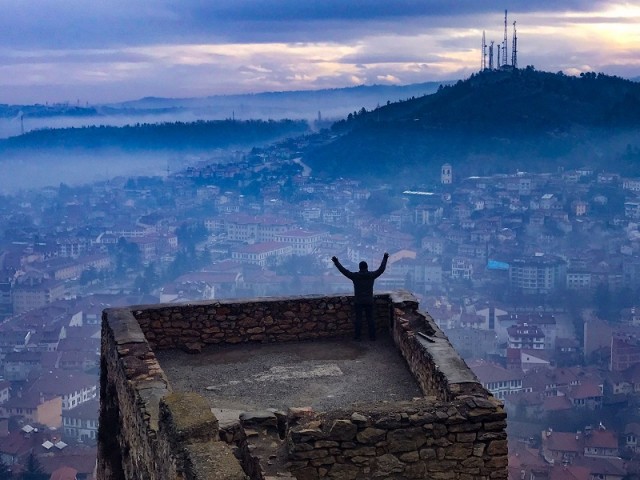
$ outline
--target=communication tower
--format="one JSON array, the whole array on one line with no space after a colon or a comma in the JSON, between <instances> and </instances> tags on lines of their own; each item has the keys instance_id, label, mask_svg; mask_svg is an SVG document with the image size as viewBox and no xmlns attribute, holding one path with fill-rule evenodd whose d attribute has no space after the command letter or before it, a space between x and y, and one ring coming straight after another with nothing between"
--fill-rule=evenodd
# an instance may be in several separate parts
<instances>
[{"instance_id":1,"label":"communication tower","mask_svg":"<svg viewBox=\"0 0 640 480\"><path fill-rule=\"evenodd\" d=\"M494 41L491 41L489 48L489 69L492 70L494 69Z\"/></svg>"},{"instance_id":2,"label":"communication tower","mask_svg":"<svg viewBox=\"0 0 640 480\"><path fill-rule=\"evenodd\" d=\"M508 46L507 25L507 11L505 8L504 26L504 30L503 49L503 65L506 66L507 64L508 50Z\"/></svg>"},{"instance_id":3,"label":"communication tower","mask_svg":"<svg viewBox=\"0 0 640 480\"><path fill-rule=\"evenodd\" d=\"M517 38L516 25L516 21L514 21L513 24L513 29L512 50L512 66L514 69L518 68L517 55Z\"/></svg>"},{"instance_id":4,"label":"communication tower","mask_svg":"<svg viewBox=\"0 0 640 480\"><path fill-rule=\"evenodd\" d=\"M487 58L486 47L487 47L486 42L485 31L483 30L482 40L481 61L481 71L485 70L487 68L487 64L486 62Z\"/></svg>"}]
</instances>

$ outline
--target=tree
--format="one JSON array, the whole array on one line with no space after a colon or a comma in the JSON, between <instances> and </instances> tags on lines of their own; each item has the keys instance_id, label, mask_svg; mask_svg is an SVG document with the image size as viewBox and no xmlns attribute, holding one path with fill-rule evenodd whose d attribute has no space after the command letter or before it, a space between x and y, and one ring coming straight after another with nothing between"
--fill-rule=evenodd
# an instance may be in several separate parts
<instances>
[{"instance_id":1,"label":"tree","mask_svg":"<svg viewBox=\"0 0 640 480\"><path fill-rule=\"evenodd\" d=\"M34 453L30 453L25 466L25 469L21 476L21 480L49 480L49 475L45 473L37 458Z\"/></svg>"},{"instance_id":2,"label":"tree","mask_svg":"<svg viewBox=\"0 0 640 480\"><path fill-rule=\"evenodd\" d=\"M7 465L0 459L0 480L12 480L14 477L11 468Z\"/></svg>"},{"instance_id":3,"label":"tree","mask_svg":"<svg viewBox=\"0 0 640 480\"><path fill-rule=\"evenodd\" d=\"M124 276L127 270L135 270L141 265L141 254L139 246L133 242L128 242L124 237L120 237L115 248L115 263L116 275L120 277Z\"/></svg>"}]
</instances>

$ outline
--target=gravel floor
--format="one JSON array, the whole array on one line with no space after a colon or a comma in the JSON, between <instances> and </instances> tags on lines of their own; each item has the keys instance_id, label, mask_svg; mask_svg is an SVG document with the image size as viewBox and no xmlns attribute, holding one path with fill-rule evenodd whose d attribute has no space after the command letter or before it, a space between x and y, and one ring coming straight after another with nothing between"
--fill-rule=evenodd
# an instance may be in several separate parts
<instances>
[{"instance_id":1,"label":"gravel floor","mask_svg":"<svg viewBox=\"0 0 640 480\"><path fill-rule=\"evenodd\" d=\"M291 344L251 345L206 348L199 354L189 354L175 350L155 352L174 390L181 391L194 391L206 397L215 409L245 411L310 406L319 412L349 406L354 403L382 401L409 400L423 394L390 337L383 337L374 342L367 341L357 342L346 340L319 341Z\"/></svg>"}]
</instances>

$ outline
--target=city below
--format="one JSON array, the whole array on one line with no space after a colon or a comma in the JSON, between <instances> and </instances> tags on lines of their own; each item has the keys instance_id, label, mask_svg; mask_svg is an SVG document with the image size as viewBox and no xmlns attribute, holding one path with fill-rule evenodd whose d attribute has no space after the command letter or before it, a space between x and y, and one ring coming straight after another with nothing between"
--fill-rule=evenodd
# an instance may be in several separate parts
<instances>
[{"instance_id":1,"label":"city below","mask_svg":"<svg viewBox=\"0 0 640 480\"><path fill-rule=\"evenodd\" d=\"M203 164L161 177L121 177L82 186L61 185L4 196L0 208L2 282L0 288L0 461L18 473L29 468L27 460L35 457L42 470L50 475L65 468L75 470L78 479L93 478L96 453L101 315L104 308L128 305L312 294L351 294L351 283L332 266L334 254L351 270L362 260L377 266L385 251L391 253L387 270L376 282L377 291L409 290L420 299L420 308L430 313L485 387L504 402L509 415L509 469L514 478L621 479L637 473L640 429L640 306L636 302L640 288L640 180L590 168L461 178L447 162L433 175L439 181L412 185L371 185L353 178L322 180L300 159L302 149L331 135L325 131L321 136L285 140L247 153L229 153L229 160Z\"/></svg>"}]
</instances>

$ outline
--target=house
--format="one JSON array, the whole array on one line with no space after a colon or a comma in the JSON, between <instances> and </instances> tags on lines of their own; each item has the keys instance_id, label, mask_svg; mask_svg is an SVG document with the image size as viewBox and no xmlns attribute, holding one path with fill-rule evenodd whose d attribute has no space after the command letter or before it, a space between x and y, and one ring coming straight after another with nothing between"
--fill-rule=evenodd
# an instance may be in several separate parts
<instances>
[{"instance_id":1,"label":"house","mask_svg":"<svg viewBox=\"0 0 640 480\"><path fill-rule=\"evenodd\" d=\"M506 396L516 392L522 391L522 373L517 371L509 370L489 362L476 361L469 364L469 366L485 388L491 392L495 396L500 399L504 399Z\"/></svg>"},{"instance_id":2,"label":"house","mask_svg":"<svg viewBox=\"0 0 640 480\"><path fill-rule=\"evenodd\" d=\"M271 241L272 242L257 243L236 248L232 253L232 259L239 262L257 265L264 267L268 265L281 263L286 258L293 254L293 250L292 246L283 243Z\"/></svg>"},{"instance_id":3,"label":"house","mask_svg":"<svg viewBox=\"0 0 640 480\"><path fill-rule=\"evenodd\" d=\"M531 418L541 418L544 413L544 402L545 398L542 394L531 392L519 391L505 396L504 403L508 414L520 418L524 417Z\"/></svg>"},{"instance_id":4,"label":"house","mask_svg":"<svg viewBox=\"0 0 640 480\"><path fill-rule=\"evenodd\" d=\"M9 381L4 380L0 380L0 405L10 399L10 387L11 385Z\"/></svg>"},{"instance_id":5,"label":"house","mask_svg":"<svg viewBox=\"0 0 640 480\"><path fill-rule=\"evenodd\" d=\"M547 351L538 349L516 349L520 355L520 365L523 372L526 372L533 369L546 368L550 366L550 355Z\"/></svg>"},{"instance_id":6,"label":"house","mask_svg":"<svg viewBox=\"0 0 640 480\"><path fill-rule=\"evenodd\" d=\"M38 392L26 392L18 391L18 393L0 405L0 416L7 417L22 417L28 423L43 425L53 429L61 427L62 398L57 395L45 394Z\"/></svg>"},{"instance_id":7,"label":"house","mask_svg":"<svg viewBox=\"0 0 640 480\"><path fill-rule=\"evenodd\" d=\"M64 282L58 280L39 278L25 274L17 280L13 288L12 293L13 309L14 313L18 313L42 307L54 301L64 297L66 290Z\"/></svg>"},{"instance_id":8,"label":"house","mask_svg":"<svg viewBox=\"0 0 640 480\"><path fill-rule=\"evenodd\" d=\"M583 449L580 440L580 436L575 433L565 432L556 432L550 429L541 432L541 449L544 459L549 463L571 463L575 458L583 453Z\"/></svg>"},{"instance_id":9,"label":"house","mask_svg":"<svg viewBox=\"0 0 640 480\"><path fill-rule=\"evenodd\" d=\"M65 440L69 441L89 443L94 443L97 437L98 423L99 401L96 399L92 399L70 410L65 410L62 414L62 424L64 431Z\"/></svg>"},{"instance_id":10,"label":"house","mask_svg":"<svg viewBox=\"0 0 640 480\"><path fill-rule=\"evenodd\" d=\"M617 434L615 432L608 430L601 424L598 428L592 429L586 429L583 436L584 440L584 457L617 457L619 454L619 446Z\"/></svg>"},{"instance_id":11,"label":"house","mask_svg":"<svg viewBox=\"0 0 640 480\"><path fill-rule=\"evenodd\" d=\"M633 452L636 453L640 452L640 423L633 422L626 425L624 432L624 448Z\"/></svg>"},{"instance_id":12,"label":"house","mask_svg":"<svg viewBox=\"0 0 640 480\"><path fill-rule=\"evenodd\" d=\"M640 338L632 334L628 334L618 333L611 336L611 350L610 371L622 371L636 364L640 364Z\"/></svg>"},{"instance_id":13,"label":"house","mask_svg":"<svg viewBox=\"0 0 640 480\"><path fill-rule=\"evenodd\" d=\"M568 412L573 410L573 405L571 401L564 395L560 395L558 396L545 396L543 402L543 409L545 413L554 412L560 412L564 411Z\"/></svg>"},{"instance_id":14,"label":"house","mask_svg":"<svg viewBox=\"0 0 640 480\"><path fill-rule=\"evenodd\" d=\"M285 244L291 245L293 255L309 255L315 252L328 236L328 232L315 232L299 229L289 230L275 235L275 241Z\"/></svg>"},{"instance_id":15,"label":"house","mask_svg":"<svg viewBox=\"0 0 640 480\"><path fill-rule=\"evenodd\" d=\"M51 473L49 480L77 480L77 476L78 472L76 469L66 466L62 466Z\"/></svg>"},{"instance_id":16,"label":"house","mask_svg":"<svg viewBox=\"0 0 640 480\"><path fill-rule=\"evenodd\" d=\"M62 410L68 410L97 397L97 386L98 380L96 376L90 375L83 373L66 371L59 369L54 369L43 374L27 386L27 391L45 395L58 396L62 398Z\"/></svg>"},{"instance_id":17,"label":"house","mask_svg":"<svg viewBox=\"0 0 640 480\"><path fill-rule=\"evenodd\" d=\"M586 408L592 410L598 409L602 407L603 395L602 386L590 381L588 381L571 387L566 395L571 399L573 405L578 408Z\"/></svg>"},{"instance_id":18,"label":"house","mask_svg":"<svg viewBox=\"0 0 640 480\"><path fill-rule=\"evenodd\" d=\"M575 459L574 465L584 467L588 469L590 473L590 480L622 480L628 473L625 463L622 459L613 457L580 457Z\"/></svg>"},{"instance_id":19,"label":"house","mask_svg":"<svg viewBox=\"0 0 640 480\"><path fill-rule=\"evenodd\" d=\"M537 326L526 323L523 323L507 328L508 340L508 347L510 348L536 350L543 350L545 346L545 336L541 329Z\"/></svg>"},{"instance_id":20,"label":"house","mask_svg":"<svg viewBox=\"0 0 640 480\"><path fill-rule=\"evenodd\" d=\"M10 352L6 354L3 364L4 364L3 374L5 379L9 381L24 381L28 379L31 374L40 372L44 369L54 367L57 360L57 354L54 352L28 351L20 351L16 352Z\"/></svg>"},{"instance_id":21,"label":"house","mask_svg":"<svg viewBox=\"0 0 640 480\"><path fill-rule=\"evenodd\" d=\"M26 424L23 429L10 432L8 436L0 437L0 461L9 467L22 463L33 449L40 445L43 440L43 433Z\"/></svg>"}]
</instances>

